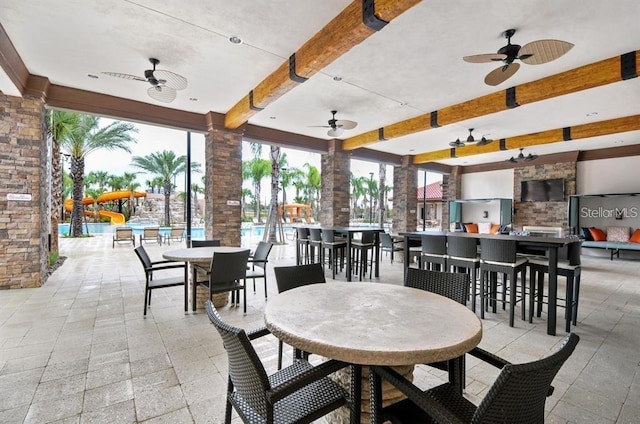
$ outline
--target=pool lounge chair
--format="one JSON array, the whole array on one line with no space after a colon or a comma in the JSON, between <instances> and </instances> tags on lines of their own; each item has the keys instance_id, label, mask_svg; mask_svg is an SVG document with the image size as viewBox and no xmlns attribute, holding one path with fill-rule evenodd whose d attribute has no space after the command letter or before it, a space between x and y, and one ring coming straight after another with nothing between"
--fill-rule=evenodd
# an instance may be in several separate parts
<instances>
[{"instance_id":1,"label":"pool lounge chair","mask_svg":"<svg viewBox=\"0 0 640 424\"><path fill-rule=\"evenodd\" d=\"M116 243L132 243L135 247L135 238L133 234L133 229L128 227L119 227L115 229L115 233L113 237L112 248L114 248Z\"/></svg>"}]
</instances>

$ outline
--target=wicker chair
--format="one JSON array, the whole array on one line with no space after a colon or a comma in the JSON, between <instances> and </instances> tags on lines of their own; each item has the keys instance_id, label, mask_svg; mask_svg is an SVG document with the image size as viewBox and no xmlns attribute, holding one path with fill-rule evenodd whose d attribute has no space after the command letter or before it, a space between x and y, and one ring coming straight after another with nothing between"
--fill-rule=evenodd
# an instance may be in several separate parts
<instances>
[{"instance_id":1,"label":"wicker chair","mask_svg":"<svg viewBox=\"0 0 640 424\"><path fill-rule=\"evenodd\" d=\"M394 241L390 234L384 232L379 233L380 241L380 247L383 252L390 252L391 262L393 265L394 257L394 252L404 251L404 241Z\"/></svg>"},{"instance_id":2,"label":"wicker chair","mask_svg":"<svg viewBox=\"0 0 640 424\"><path fill-rule=\"evenodd\" d=\"M512 364L493 355L478 357L492 365L501 368L501 372L478 406L463 397L456 388L447 383L425 391L420 389L388 367L371 367L370 377L371 397L371 424L379 424L387 420L393 423L468 423L501 424L506 423L535 424L544 423L546 397L551 395L553 391L551 384L558 371L573 352L579 340L577 334L569 334L558 351L543 359L523 364ZM382 409L381 404L381 379L386 380L405 394L407 399Z\"/></svg>"},{"instance_id":3,"label":"wicker chair","mask_svg":"<svg viewBox=\"0 0 640 424\"><path fill-rule=\"evenodd\" d=\"M478 254L478 242L476 238L452 236L447 238L447 261L449 268L453 267L456 272L462 272L463 269L471 275L471 292L472 310L476 312L477 280L477 272L480 267L480 257Z\"/></svg>"},{"instance_id":4,"label":"wicker chair","mask_svg":"<svg viewBox=\"0 0 640 424\"><path fill-rule=\"evenodd\" d=\"M566 249L561 250L559 253L560 260L558 262L557 275L566 277L566 285L565 298L559 300L564 300L565 312L565 331L570 332L572 323L577 326L577 315L581 275L581 240L567 244ZM549 273L549 263L547 258L529 258L528 265L530 270L529 291L530 295L529 300L529 322L531 323L533 319L534 309L534 302L537 306L536 311L536 317L541 317L544 294L544 275Z\"/></svg>"},{"instance_id":5,"label":"wicker chair","mask_svg":"<svg viewBox=\"0 0 640 424\"><path fill-rule=\"evenodd\" d=\"M299 287L312 284L322 283L326 282L324 271L320 263L283 267L274 267L274 272L279 293ZM278 356L278 369L282 368L283 342L279 339ZM294 358L301 358L301 353L298 349L294 349Z\"/></svg>"},{"instance_id":6,"label":"wicker chair","mask_svg":"<svg viewBox=\"0 0 640 424\"><path fill-rule=\"evenodd\" d=\"M322 239L320 256L321 258L321 263L324 263L325 251L329 251L329 257L328 261L329 265L332 270L332 278L335 279L336 269L339 263L342 271L347 243L344 239L336 237L334 231L330 230L324 230L321 234Z\"/></svg>"},{"instance_id":7,"label":"wicker chair","mask_svg":"<svg viewBox=\"0 0 640 424\"><path fill-rule=\"evenodd\" d=\"M309 263L322 263L321 259L322 243L322 232L320 228L309 228ZM317 256L315 255L317 251Z\"/></svg>"},{"instance_id":8,"label":"wicker chair","mask_svg":"<svg viewBox=\"0 0 640 424\"><path fill-rule=\"evenodd\" d=\"M461 304L465 305L468 298L469 290L469 278L468 274L458 273L442 272L412 268L408 268L405 279L405 286L419 289L438 294L453 300ZM449 375L449 381L453 383L461 389L464 387L465 357L461 356L452 360L425 364L441 370L448 371ZM482 350L476 347L477 351Z\"/></svg>"},{"instance_id":9,"label":"wicker chair","mask_svg":"<svg viewBox=\"0 0 640 424\"><path fill-rule=\"evenodd\" d=\"M486 300L492 305L492 311L496 313L497 295L497 273L503 274L502 296L503 310L507 302L509 306L509 326L514 327L514 312L516 303L525 298L527 258L517 256L515 240L481 238L481 246L481 263L480 268L481 274L480 283L481 305L481 318L484 318L485 311L488 307ZM521 274L522 283L521 288L521 298L517 297L517 274ZM523 300L521 309L522 320L526 320L526 306ZM509 282L509 301L506 300L507 278Z\"/></svg>"},{"instance_id":10,"label":"wicker chair","mask_svg":"<svg viewBox=\"0 0 640 424\"><path fill-rule=\"evenodd\" d=\"M296 227L296 249L297 247L296 256L298 265L303 264L309 263L309 228L305 227Z\"/></svg>"},{"instance_id":11,"label":"wicker chair","mask_svg":"<svg viewBox=\"0 0 640 424\"><path fill-rule=\"evenodd\" d=\"M369 276L371 279L374 260L375 232L371 231L363 231L360 239L351 241L351 254L353 264L352 271L357 273L361 282L364 274L366 274L367 267L369 264Z\"/></svg>"},{"instance_id":12,"label":"wicker chair","mask_svg":"<svg viewBox=\"0 0 640 424\"><path fill-rule=\"evenodd\" d=\"M447 270L447 237L443 235L423 235L421 238L421 246L420 267L426 269L443 270Z\"/></svg>"},{"instance_id":13,"label":"wicker chair","mask_svg":"<svg viewBox=\"0 0 640 424\"><path fill-rule=\"evenodd\" d=\"M188 280L188 272L186 263L165 260L161 261L151 261L144 247L140 245L134 249L135 252L143 266L145 274L145 294L144 311L143 316L146 316L147 310L147 306L151 304L151 299L152 291L155 289L179 286L185 286L185 291L184 310L187 311L188 307L187 290L186 283ZM179 277L169 277L158 280L153 280L153 274L170 269L180 269L184 269L184 275Z\"/></svg>"},{"instance_id":14,"label":"wicker chair","mask_svg":"<svg viewBox=\"0 0 640 424\"><path fill-rule=\"evenodd\" d=\"M249 262L251 268L247 270L246 279L253 279L253 286L254 294L256 291L255 279L260 278L264 279L264 295L267 300L267 283L266 268L268 261L268 256L273 246L273 243L260 241L253 255L250 255Z\"/></svg>"},{"instance_id":15,"label":"wicker chair","mask_svg":"<svg viewBox=\"0 0 640 424\"><path fill-rule=\"evenodd\" d=\"M221 336L227 353L229 373L224 423L231 424L232 406L244 423L311 423L343 405L351 405L351 423L360 423L360 392L359 381L351 385L351 396L339 385L326 376L349 365L340 361L330 360L314 367L303 359L297 359L294 364L268 376L250 341L270 333L264 328L248 332L224 323L210 301L206 305L207 314ZM360 367L352 366L352 371L360 378ZM356 402L349 401L357 398Z\"/></svg>"},{"instance_id":16,"label":"wicker chair","mask_svg":"<svg viewBox=\"0 0 640 424\"><path fill-rule=\"evenodd\" d=\"M246 283L245 279L250 251L248 249L237 252L218 252L214 254L209 269L197 264L192 265L198 272L202 272L208 275L208 281L193 284L193 291L192 296L195 304L196 294L196 287L199 285L207 287L209 292L209 300L211 300L213 294L221 293L232 292L232 303L237 305L240 290L243 290L244 300L244 313L246 313L246 307L247 303L246 294Z\"/></svg>"},{"instance_id":17,"label":"wicker chair","mask_svg":"<svg viewBox=\"0 0 640 424\"><path fill-rule=\"evenodd\" d=\"M191 247L195 248L200 247L217 247L221 246L221 244L220 240L216 239L208 239L206 240L192 240L191 243Z\"/></svg>"}]
</instances>

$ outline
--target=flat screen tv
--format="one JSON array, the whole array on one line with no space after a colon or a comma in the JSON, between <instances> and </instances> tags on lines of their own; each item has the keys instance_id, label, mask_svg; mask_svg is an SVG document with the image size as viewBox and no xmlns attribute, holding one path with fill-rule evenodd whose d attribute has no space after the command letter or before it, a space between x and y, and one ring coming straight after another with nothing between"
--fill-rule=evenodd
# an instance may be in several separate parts
<instances>
[{"instance_id":1,"label":"flat screen tv","mask_svg":"<svg viewBox=\"0 0 640 424\"><path fill-rule=\"evenodd\" d=\"M557 202L564 201L565 183L565 179L547 179L545 180L530 180L521 182L521 202Z\"/></svg>"}]
</instances>

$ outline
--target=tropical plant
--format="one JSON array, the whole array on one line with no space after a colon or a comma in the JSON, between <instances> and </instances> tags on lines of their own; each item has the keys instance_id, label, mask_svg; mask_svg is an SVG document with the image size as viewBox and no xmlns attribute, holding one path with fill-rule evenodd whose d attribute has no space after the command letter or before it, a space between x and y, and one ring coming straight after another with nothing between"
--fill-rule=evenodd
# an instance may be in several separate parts
<instances>
[{"instance_id":1,"label":"tropical plant","mask_svg":"<svg viewBox=\"0 0 640 424\"><path fill-rule=\"evenodd\" d=\"M362 197L366 198L366 193L367 193L365 185L366 184L364 177L357 177L352 173L350 173L351 197L353 204L351 213L352 215L352 219L362 215L358 215L358 210L360 199Z\"/></svg>"},{"instance_id":2,"label":"tropical plant","mask_svg":"<svg viewBox=\"0 0 640 424\"><path fill-rule=\"evenodd\" d=\"M271 161L257 157L254 157L252 160L243 162L242 167L242 176L243 180L248 180L252 183L254 195L256 199L256 217L260 218L260 205L261 183L264 178L271 174Z\"/></svg>"},{"instance_id":3,"label":"tropical plant","mask_svg":"<svg viewBox=\"0 0 640 424\"><path fill-rule=\"evenodd\" d=\"M171 226L170 207L170 198L173 186L172 182L177 176L186 172L187 164L187 158L185 155L177 156L173 151L163 150L165 151L152 153L143 157L135 155L132 159L132 165L161 179L162 177L165 201L164 210L165 216L164 225ZM200 168L200 164L195 162L191 164L191 172L199 172Z\"/></svg>"},{"instance_id":4,"label":"tropical plant","mask_svg":"<svg viewBox=\"0 0 640 424\"><path fill-rule=\"evenodd\" d=\"M318 218L317 213L320 200L321 182L322 178L319 170L314 166L306 162L303 166L307 171L307 176L305 188L308 194L307 195L308 201L312 206L313 214L316 215L315 218Z\"/></svg>"},{"instance_id":5,"label":"tropical plant","mask_svg":"<svg viewBox=\"0 0 640 424\"><path fill-rule=\"evenodd\" d=\"M67 112L57 112L53 114L54 128L56 124L56 119L60 119L66 122L62 136L59 140L61 150L70 155L71 163L71 174L73 181L73 203L71 233L74 238L82 235L82 229L84 170L86 156L98 150L123 150L130 153L129 143L137 142L130 133L138 131L132 124L116 121L104 127L100 127L100 118L92 115L77 115L77 119L66 116Z\"/></svg>"}]
</instances>

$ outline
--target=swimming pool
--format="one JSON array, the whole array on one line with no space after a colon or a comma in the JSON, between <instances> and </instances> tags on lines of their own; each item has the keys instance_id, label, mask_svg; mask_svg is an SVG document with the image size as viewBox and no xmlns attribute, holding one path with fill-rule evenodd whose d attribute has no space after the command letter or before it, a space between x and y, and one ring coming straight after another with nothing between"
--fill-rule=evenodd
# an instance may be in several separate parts
<instances>
[{"instance_id":1,"label":"swimming pool","mask_svg":"<svg viewBox=\"0 0 640 424\"><path fill-rule=\"evenodd\" d=\"M83 230L83 234L91 234L114 234L117 226L104 223L87 223L82 226ZM249 226L241 228L241 237L262 237L264 230L264 226ZM191 235L192 239L204 239L205 237L204 227L191 227ZM148 227L150 225L133 225L127 224L123 226L134 228L133 229L135 236L142 235L144 227ZM70 225L69 223L65 223L58 226L59 235L64 236L68 234ZM160 227L160 233L167 236L170 232L170 227ZM283 229L285 233L293 230L294 227L288 226L284 226Z\"/></svg>"}]
</instances>

